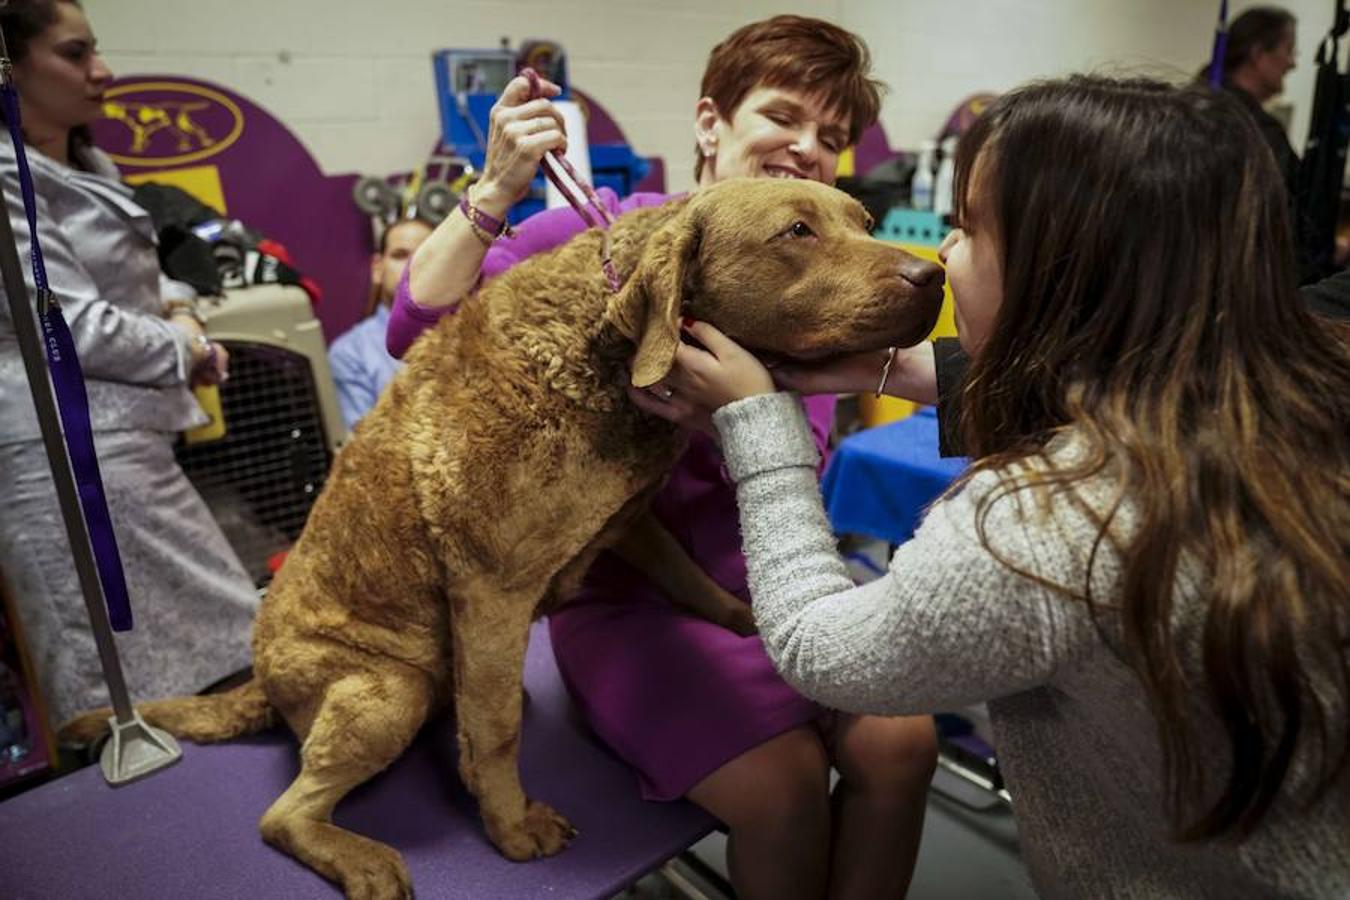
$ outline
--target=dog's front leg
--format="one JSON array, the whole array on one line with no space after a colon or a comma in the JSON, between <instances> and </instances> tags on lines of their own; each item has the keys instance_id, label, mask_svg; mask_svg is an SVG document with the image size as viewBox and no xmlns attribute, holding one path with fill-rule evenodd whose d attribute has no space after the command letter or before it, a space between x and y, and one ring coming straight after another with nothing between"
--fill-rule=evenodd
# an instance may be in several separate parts
<instances>
[{"instance_id":1,"label":"dog's front leg","mask_svg":"<svg viewBox=\"0 0 1350 900\"><path fill-rule=\"evenodd\" d=\"M691 614L745 636L757 633L750 605L731 594L708 575L650 511L646 511L630 524L614 548L618 555L660 587L674 605Z\"/></svg>"},{"instance_id":2,"label":"dog's front leg","mask_svg":"<svg viewBox=\"0 0 1350 900\"><path fill-rule=\"evenodd\" d=\"M455 681L454 688L461 778L477 799L487 835L506 857L519 861L558 853L575 832L569 823L549 805L526 798L519 776L518 759L522 712L523 670L530 625L539 597L500 589L478 580L451 603Z\"/></svg>"}]
</instances>

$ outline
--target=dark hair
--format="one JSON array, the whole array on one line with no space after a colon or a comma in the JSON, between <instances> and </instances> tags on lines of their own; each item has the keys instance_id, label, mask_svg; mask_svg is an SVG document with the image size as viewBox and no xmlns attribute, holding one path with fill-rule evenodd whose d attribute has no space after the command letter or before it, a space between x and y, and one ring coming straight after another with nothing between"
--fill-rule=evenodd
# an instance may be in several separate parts
<instances>
[{"instance_id":1,"label":"dark hair","mask_svg":"<svg viewBox=\"0 0 1350 900\"><path fill-rule=\"evenodd\" d=\"M58 20L57 7L59 3L70 3L79 7L77 0L11 0L0 8L0 26L11 61L17 64L27 57L30 42Z\"/></svg>"},{"instance_id":2,"label":"dark hair","mask_svg":"<svg viewBox=\"0 0 1350 900\"><path fill-rule=\"evenodd\" d=\"M1227 77L1249 59L1254 50L1268 51L1276 47L1297 24L1296 16L1284 9L1271 6L1257 6L1246 10L1229 23L1227 41L1223 61L1223 75Z\"/></svg>"},{"instance_id":3,"label":"dark hair","mask_svg":"<svg viewBox=\"0 0 1350 900\"><path fill-rule=\"evenodd\" d=\"M11 62L17 65L27 57L31 41L58 21L58 6L62 3L80 7L78 0L9 0L6 4L0 7L0 28ZM93 145L92 136L88 127L81 126L71 130L69 151L72 164L78 165L79 150ZM0 110L0 121L4 121L3 110Z\"/></svg>"},{"instance_id":4,"label":"dark hair","mask_svg":"<svg viewBox=\"0 0 1350 900\"><path fill-rule=\"evenodd\" d=\"M716 103L719 114L729 121L748 92L760 86L806 90L822 97L828 107L839 110L848 119L848 140L851 145L877 120L884 84L870 77L871 59L865 43L852 33L824 20L793 15L781 15L741 27L712 49L701 83L700 97L709 97ZM695 180L699 179L705 161L696 146Z\"/></svg>"},{"instance_id":5,"label":"dark hair","mask_svg":"<svg viewBox=\"0 0 1350 900\"><path fill-rule=\"evenodd\" d=\"M957 153L958 213L968 218L974 188L1001 245L1003 302L962 388L962 438L978 460L967 473L999 469L1004 478L978 507L981 540L990 506L1025 490L1068 492L1087 479L1108 478L1118 491L1109 509L1094 515L1099 528L1082 586L1044 584L1086 602L1104 636L1140 677L1157 724L1169 818L1183 840L1247 835L1263 820L1282 787L1312 803L1327 792L1350 760L1350 726L1346 723L1350 513L1350 328L1314 317L1299 301L1284 182L1251 116L1230 95L1196 86L1177 88L1151 81L1078 77L1028 86L996 101L964 136ZM1195 699L1205 699L1225 731L1230 769L1215 791L1197 735ZM1188 672L1175 586L1185 575L1205 605L1197 628L1204 666ZM1106 604L1094 599L1091 569L1104 541L1119 553L1120 577ZM1060 433L1082 444L1082 456L1052 459L1046 447ZM1308 763L1308 777L1290 778L1296 750Z\"/></svg>"}]
</instances>

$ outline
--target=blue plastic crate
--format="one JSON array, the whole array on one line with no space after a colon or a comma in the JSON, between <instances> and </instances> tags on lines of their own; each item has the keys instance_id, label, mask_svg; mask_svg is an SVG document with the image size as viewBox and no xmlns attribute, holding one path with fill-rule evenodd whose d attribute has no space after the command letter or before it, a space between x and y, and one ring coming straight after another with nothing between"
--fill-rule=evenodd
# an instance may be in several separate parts
<instances>
[{"instance_id":1,"label":"blue plastic crate","mask_svg":"<svg viewBox=\"0 0 1350 900\"><path fill-rule=\"evenodd\" d=\"M485 142L489 129L489 115L500 90L515 72L516 56L511 50L447 49L433 52L432 58L443 144L454 153L467 159L480 172L485 164ZM631 194L650 169L650 161L639 156L627 144L596 144L589 148L594 187L609 187L622 198ZM535 177L528 195L509 210L506 218L512 224L517 224L545 207L545 178L540 174ZM483 74L483 81L478 87L491 90L455 90L469 86L453 84L455 72L463 73L467 66L477 67ZM563 76L561 100L570 97L570 91Z\"/></svg>"},{"instance_id":2,"label":"blue plastic crate","mask_svg":"<svg viewBox=\"0 0 1350 900\"><path fill-rule=\"evenodd\" d=\"M469 159L477 169L483 166L489 113L506 81L514 74L515 56L509 51L499 49L493 50L448 49L433 52L432 58L438 108L441 122L443 144L455 153ZM451 82L455 72L476 64L484 74L483 84L456 85Z\"/></svg>"}]
</instances>

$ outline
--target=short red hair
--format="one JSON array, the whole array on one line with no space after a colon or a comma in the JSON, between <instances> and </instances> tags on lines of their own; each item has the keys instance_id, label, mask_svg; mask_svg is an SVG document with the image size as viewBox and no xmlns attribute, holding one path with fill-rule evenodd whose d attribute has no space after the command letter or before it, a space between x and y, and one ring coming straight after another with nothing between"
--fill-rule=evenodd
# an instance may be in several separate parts
<instances>
[{"instance_id":1,"label":"short red hair","mask_svg":"<svg viewBox=\"0 0 1350 900\"><path fill-rule=\"evenodd\" d=\"M796 90L822 97L826 106L846 116L850 146L878 117L884 84L870 76L870 53L861 38L827 21L794 15L781 15L741 27L712 49L702 80L699 96L712 98L721 116L729 120L749 92L760 86ZM704 161L696 149L695 179L700 177Z\"/></svg>"}]
</instances>

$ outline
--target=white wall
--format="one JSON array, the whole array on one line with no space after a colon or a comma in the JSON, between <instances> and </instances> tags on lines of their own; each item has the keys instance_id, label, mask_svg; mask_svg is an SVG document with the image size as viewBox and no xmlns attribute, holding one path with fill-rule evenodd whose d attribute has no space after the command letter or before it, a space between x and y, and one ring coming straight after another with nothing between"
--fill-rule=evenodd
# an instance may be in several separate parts
<instances>
[{"instance_id":1,"label":"white wall","mask_svg":"<svg viewBox=\"0 0 1350 900\"><path fill-rule=\"evenodd\" d=\"M712 46L737 26L785 10L836 18L838 3L704 0L482 0L478 2L432 0L256 0L84 0L107 61L121 74L156 72L197 76L224 84L258 102L287 123L330 173L404 171L423 161L439 133L430 52L444 47L496 47L503 36L515 44L532 36L557 40L568 50L571 80L604 104L643 154L664 156L675 187L688 186L692 161L692 110L702 69Z\"/></svg>"},{"instance_id":2,"label":"white wall","mask_svg":"<svg viewBox=\"0 0 1350 900\"><path fill-rule=\"evenodd\" d=\"M867 38L879 73L893 88L883 108L882 120L894 146L912 148L925 138L934 137L958 101L978 91L1001 92L1029 79L1086 71L1108 74L1149 74L1171 79L1192 77L1210 58L1219 3L1215 0L943 0L939 14L920 14L930 6L915 0L842 0L839 22ZM1306 138L1307 116L1313 89L1313 58L1317 44L1332 22L1330 0L1274 0L1298 16L1299 67L1286 78L1284 99L1293 106L1291 138L1300 152ZM1230 19L1257 2L1230 3Z\"/></svg>"},{"instance_id":3,"label":"white wall","mask_svg":"<svg viewBox=\"0 0 1350 900\"><path fill-rule=\"evenodd\" d=\"M405 171L423 160L439 132L429 53L442 47L495 47L500 39L554 38L568 50L572 81L609 108L641 154L664 156L671 189L689 188L692 159L691 110L710 47L737 26L779 12L800 12L830 19L862 34L873 50L877 73L893 87L882 112L893 146L910 147L936 132L958 100L977 90L1003 90L1027 79L1085 69L1192 73L1208 56L1218 0L822 0L784 3L764 0L386 0L378 4L362 0L83 0L105 55L116 72L183 74L222 83L264 106L288 124L330 173ZM1301 68L1287 79L1288 96L1295 100L1294 144L1301 148L1311 87L1312 50L1331 17L1327 0L1285 0L1300 19Z\"/></svg>"}]
</instances>

